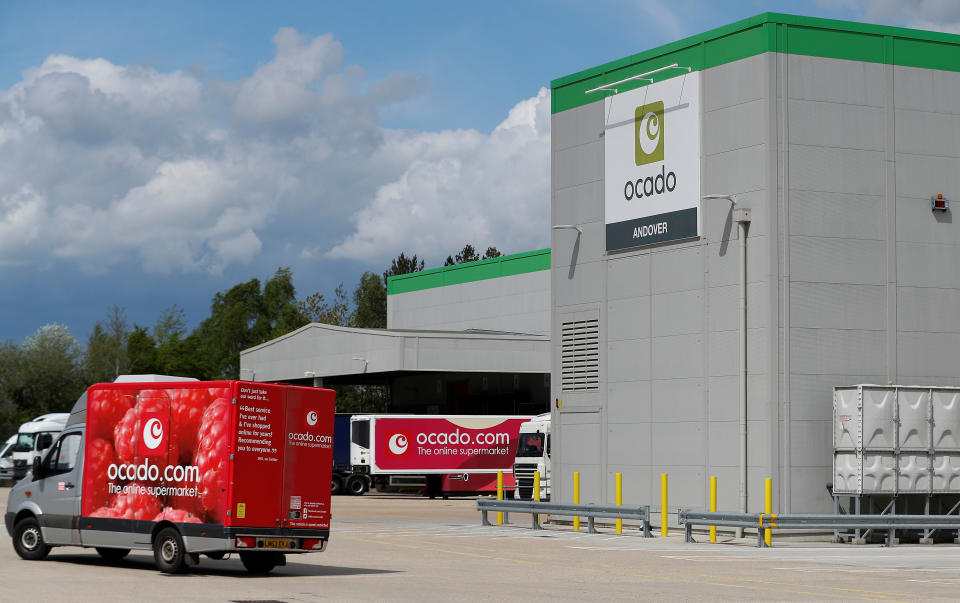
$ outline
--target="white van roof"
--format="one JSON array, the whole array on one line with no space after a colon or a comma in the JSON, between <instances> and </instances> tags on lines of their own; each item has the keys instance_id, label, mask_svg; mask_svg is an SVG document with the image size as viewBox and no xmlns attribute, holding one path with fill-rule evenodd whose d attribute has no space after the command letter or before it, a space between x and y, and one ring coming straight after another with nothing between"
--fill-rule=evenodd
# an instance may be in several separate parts
<instances>
[{"instance_id":1,"label":"white van roof","mask_svg":"<svg viewBox=\"0 0 960 603\"><path fill-rule=\"evenodd\" d=\"M177 376L172 376L153 374L139 374L137 375L121 375L116 378L114 383L136 383L159 382L198 381L194 378Z\"/></svg>"},{"instance_id":2,"label":"white van roof","mask_svg":"<svg viewBox=\"0 0 960 603\"><path fill-rule=\"evenodd\" d=\"M69 413L50 413L41 416L29 422L22 424L18 433L59 432L63 430L70 415Z\"/></svg>"}]
</instances>

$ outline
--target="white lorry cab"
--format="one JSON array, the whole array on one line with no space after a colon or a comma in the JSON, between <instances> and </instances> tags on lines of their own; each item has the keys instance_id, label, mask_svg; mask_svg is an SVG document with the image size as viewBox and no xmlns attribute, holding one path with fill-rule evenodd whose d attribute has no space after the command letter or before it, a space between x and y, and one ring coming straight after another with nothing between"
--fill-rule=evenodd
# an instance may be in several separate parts
<instances>
[{"instance_id":1,"label":"white lorry cab","mask_svg":"<svg viewBox=\"0 0 960 603\"><path fill-rule=\"evenodd\" d=\"M30 469L33 463L33 459L41 457L51 446L57 435L62 432L70 415L69 413L49 413L38 417L26 423L22 424L18 431L17 438L12 449L13 471L13 479L18 480L23 478Z\"/></svg>"},{"instance_id":2,"label":"white lorry cab","mask_svg":"<svg viewBox=\"0 0 960 603\"><path fill-rule=\"evenodd\" d=\"M520 431L513 469L513 473L516 485L516 497L520 499L533 499L534 473L539 470L540 480L540 500L545 501L550 499L550 481L551 465L550 453L551 413L544 413L520 425Z\"/></svg>"}]
</instances>

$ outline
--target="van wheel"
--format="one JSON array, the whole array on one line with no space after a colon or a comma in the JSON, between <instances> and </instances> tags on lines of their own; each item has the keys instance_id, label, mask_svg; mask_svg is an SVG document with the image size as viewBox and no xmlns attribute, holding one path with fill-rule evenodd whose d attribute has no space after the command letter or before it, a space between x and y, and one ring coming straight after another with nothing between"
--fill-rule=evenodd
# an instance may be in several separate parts
<instances>
[{"instance_id":1,"label":"van wheel","mask_svg":"<svg viewBox=\"0 0 960 603\"><path fill-rule=\"evenodd\" d=\"M331 495L338 495L343 493L344 487L344 483L343 479L340 475L332 474L331 489Z\"/></svg>"},{"instance_id":2,"label":"van wheel","mask_svg":"<svg viewBox=\"0 0 960 603\"><path fill-rule=\"evenodd\" d=\"M33 517L27 517L18 522L14 530L13 539L13 543L15 550L20 557L26 560L42 560L49 554L51 547L45 544L38 521Z\"/></svg>"},{"instance_id":3,"label":"van wheel","mask_svg":"<svg viewBox=\"0 0 960 603\"><path fill-rule=\"evenodd\" d=\"M240 552L239 554L241 561L246 569L251 573L262 574L268 573L283 561L283 553L271 552Z\"/></svg>"},{"instance_id":4,"label":"van wheel","mask_svg":"<svg viewBox=\"0 0 960 603\"><path fill-rule=\"evenodd\" d=\"M346 487L349 494L354 495L363 495L369 489L367 480L364 476L355 474L347 478Z\"/></svg>"},{"instance_id":5,"label":"van wheel","mask_svg":"<svg viewBox=\"0 0 960 603\"><path fill-rule=\"evenodd\" d=\"M155 562L159 570L165 573L172 574L182 571L184 567L185 554L183 541L178 531L175 528L169 527L161 530L154 539L153 546Z\"/></svg>"},{"instance_id":6,"label":"van wheel","mask_svg":"<svg viewBox=\"0 0 960 603\"><path fill-rule=\"evenodd\" d=\"M123 559L130 553L130 549L109 548L101 547L96 547L97 552L106 562L117 562Z\"/></svg>"}]
</instances>

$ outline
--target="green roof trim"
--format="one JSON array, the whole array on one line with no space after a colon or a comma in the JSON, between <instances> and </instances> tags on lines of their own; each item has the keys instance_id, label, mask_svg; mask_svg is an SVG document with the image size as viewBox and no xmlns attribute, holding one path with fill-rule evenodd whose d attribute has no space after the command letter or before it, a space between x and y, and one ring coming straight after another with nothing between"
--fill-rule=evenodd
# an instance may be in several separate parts
<instances>
[{"instance_id":1,"label":"green roof trim","mask_svg":"<svg viewBox=\"0 0 960 603\"><path fill-rule=\"evenodd\" d=\"M768 52L773 52L954 71L960 71L960 35L846 21L773 13L765 13L551 81L552 112L557 113L600 100L612 93L596 92L586 95L585 91L674 63L698 71ZM617 90L622 93L648 84L642 79L618 85ZM660 81L685 74L685 69L660 72L653 78Z\"/></svg>"},{"instance_id":2,"label":"green roof trim","mask_svg":"<svg viewBox=\"0 0 960 603\"><path fill-rule=\"evenodd\" d=\"M496 258L460 264L389 277L387 283L387 294L391 295L489 279L522 274L550 269L550 248L503 256Z\"/></svg>"}]
</instances>

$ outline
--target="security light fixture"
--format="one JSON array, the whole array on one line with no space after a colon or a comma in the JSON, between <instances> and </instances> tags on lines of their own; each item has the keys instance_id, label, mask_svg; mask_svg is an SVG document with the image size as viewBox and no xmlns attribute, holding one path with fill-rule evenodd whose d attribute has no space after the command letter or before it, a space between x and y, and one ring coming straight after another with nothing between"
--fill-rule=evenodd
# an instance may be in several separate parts
<instances>
[{"instance_id":1,"label":"security light fixture","mask_svg":"<svg viewBox=\"0 0 960 603\"><path fill-rule=\"evenodd\" d=\"M570 224L560 224L558 225L554 225L551 227L553 230L570 229L578 231L578 235L582 235L583 231L582 227L580 225Z\"/></svg>"}]
</instances>

